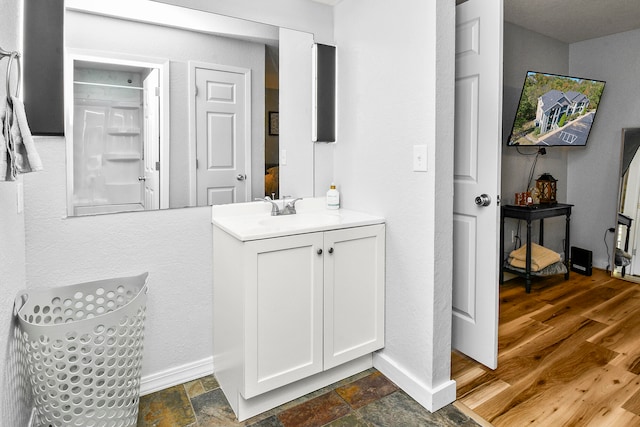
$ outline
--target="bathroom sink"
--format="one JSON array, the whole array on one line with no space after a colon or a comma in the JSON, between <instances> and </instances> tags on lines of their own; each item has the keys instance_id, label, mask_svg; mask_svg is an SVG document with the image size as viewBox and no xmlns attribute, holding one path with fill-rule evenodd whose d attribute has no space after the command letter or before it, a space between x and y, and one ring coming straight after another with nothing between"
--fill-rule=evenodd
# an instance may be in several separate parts
<instances>
[{"instance_id":1,"label":"bathroom sink","mask_svg":"<svg viewBox=\"0 0 640 427\"><path fill-rule=\"evenodd\" d=\"M247 241L314 232L324 231L384 223L384 218L346 209L328 210L324 207L326 198L310 198L302 200L296 204L297 214L270 216L271 205L261 202L238 203L227 205L217 205L212 207L212 223L241 241Z\"/></svg>"}]
</instances>

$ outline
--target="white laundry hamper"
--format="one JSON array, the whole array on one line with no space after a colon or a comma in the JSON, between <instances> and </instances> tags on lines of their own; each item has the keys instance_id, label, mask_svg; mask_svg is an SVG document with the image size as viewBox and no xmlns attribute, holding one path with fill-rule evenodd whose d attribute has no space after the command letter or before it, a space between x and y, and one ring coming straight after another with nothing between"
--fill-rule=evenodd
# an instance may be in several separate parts
<instances>
[{"instance_id":1,"label":"white laundry hamper","mask_svg":"<svg viewBox=\"0 0 640 427\"><path fill-rule=\"evenodd\" d=\"M105 427L136 426L137 421L142 360L148 272L137 276L109 279L48 289L27 290L17 296L14 310L19 322L21 339L21 349L34 399L37 414L36 425L64 427L70 426Z\"/></svg>"}]
</instances>

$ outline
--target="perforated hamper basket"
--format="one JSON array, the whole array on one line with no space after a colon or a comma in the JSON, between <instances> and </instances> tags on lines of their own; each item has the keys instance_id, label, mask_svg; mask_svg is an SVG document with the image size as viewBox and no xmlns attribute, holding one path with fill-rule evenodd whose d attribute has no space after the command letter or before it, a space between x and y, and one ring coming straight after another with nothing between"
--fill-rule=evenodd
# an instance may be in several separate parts
<instances>
[{"instance_id":1,"label":"perforated hamper basket","mask_svg":"<svg viewBox=\"0 0 640 427\"><path fill-rule=\"evenodd\" d=\"M21 348L34 398L37 414L37 425L99 427L135 426L137 421L142 360L148 272L138 276L109 279L49 289L30 290L17 295L14 312L18 317L21 336Z\"/></svg>"}]
</instances>

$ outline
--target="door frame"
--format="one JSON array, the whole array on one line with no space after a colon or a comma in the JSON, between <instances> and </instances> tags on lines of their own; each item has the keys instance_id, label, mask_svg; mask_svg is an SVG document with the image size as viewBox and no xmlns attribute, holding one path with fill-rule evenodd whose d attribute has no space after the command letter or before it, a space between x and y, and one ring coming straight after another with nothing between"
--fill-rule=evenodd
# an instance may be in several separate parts
<instances>
[{"instance_id":1,"label":"door frame","mask_svg":"<svg viewBox=\"0 0 640 427\"><path fill-rule=\"evenodd\" d=\"M196 69L204 69L218 71L238 73L244 75L245 91L245 165L246 177L245 181L246 200L251 202L252 182L252 171L251 167L252 151L252 102L252 74L251 69L240 67L197 61L188 61L188 118L189 122L188 151L189 198L189 206L197 206L197 175L196 160L197 156L196 137L197 133L196 122Z\"/></svg>"},{"instance_id":2,"label":"door frame","mask_svg":"<svg viewBox=\"0 0 640 427\"><path fill-rule=\"evenodd\" d=\"M65 53L64 70L64 90L66 169L66 196L67 216L75 216L73 205L73 157L74 73L74 61L81 61L114 64L136 67L153 68L159 69L160 95L160 127L159 131L160 157L160 209L169 208L170 138L170 101L169 97L170 81L169 73L170 61L164 58L141 57L134 55L112 52L93 51L87 49L67 48Z\"/></svg>"}]
</instances>

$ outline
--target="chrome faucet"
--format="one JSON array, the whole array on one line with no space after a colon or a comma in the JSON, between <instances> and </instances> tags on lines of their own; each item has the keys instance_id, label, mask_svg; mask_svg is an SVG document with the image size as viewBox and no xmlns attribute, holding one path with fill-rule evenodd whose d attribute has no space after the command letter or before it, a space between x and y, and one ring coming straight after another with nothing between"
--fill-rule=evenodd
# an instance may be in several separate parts
<instances>
[{"instance_id":1,"label":"chrome faucet","mask_svg":"<svg viewBox=\"0 0 640 427\"><path fill-rule=\"evenodd\" d=\"M281 210L277 203L270 196L266 196L263 198L256 198L255 201L262 201L266 202L271 203L272 207L271 212L271 216L275 216L296 214L295 205L297 201L302 200L302 198L297 198L287 203L286 198L291 196L282 196L283 206Z\"/></svg>"},{"instance_id":2,"label":"chrome faucet","mask_svg":"<svg viewBox=\"0 0 640 427\"><path fill-rule=\"evenodd\" d=\"M288 196L283 196L283 209L281 213L283 215L296 214L296 212L295 205L297 201L302 200L302 198L296 198L290 202L286 203L286 197Z\"/></svg>"},{"instance_id":3,"label":"chrome faucet","mask_svg":"<svg viewBox=\"0 0 640 427\"><path fill-rule=\"evenodd\" d=\"M276 216L281 215L281 213L277 204L270 196L266 196L263 198L256 198L253 200L258 201L262 201L266 202L271 203L272 206L271 213L272 216Z\"/></svg>"}]
</instances>

